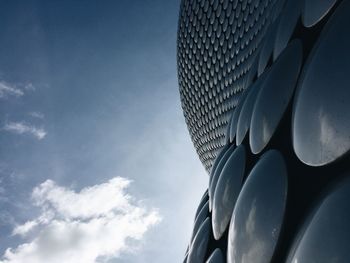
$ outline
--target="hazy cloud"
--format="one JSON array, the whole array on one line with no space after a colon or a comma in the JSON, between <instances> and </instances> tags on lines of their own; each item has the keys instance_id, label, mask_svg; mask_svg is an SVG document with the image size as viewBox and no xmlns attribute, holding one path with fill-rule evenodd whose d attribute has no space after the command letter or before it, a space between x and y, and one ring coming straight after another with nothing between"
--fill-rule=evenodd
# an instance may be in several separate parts
<instances>
[{"instance_id":1,"label":"hazy cloud","mask_svg":"<svg viewBox=\"0 0 350 263\"><path fill-rule=\"evenodd\" d=\"M16 87L13 85L11 85L2 81L0 81L0 98L4 98L10 96L17 96L15 97L23 96L24 94L24 92L20 89Z\"/></svg>"},{"instance_id":2,"label":"hazy cloud","mask_svg":"<svg viewBox=\"0 0 350 263\"><path fill-rule=\"evenodd\" d=\"M44 119L44 117L45 117L43 113L39 112L29 112L29 115L32 117L40 119Z\"/></svg>"},{"instance_id":3,"label":"hazy cloud","mask_svg":"<svg viewBox=\"0 0 350 263\"><path fill-rule=\"evenodd\" d=\"M12 132L18 134L23 134L27 133L32 135L38 139L39 140L43 139L47 134L47 133L43 128L39 128L34 126L33 125L22 122L9 122L8 124L7 122L3 128L3 130L10 132Z\"/></svg>"},{"instance_id":4,"label":"hazy cloud","mask_svg":"<svg viewBox=\"0 0 350 263\"><path fill-rule=\"evenodd\" d=\"M28 83L24 85L24 89L30 91L35 91L36 89L32 83Z\"/></svg>"},{"instance_id":5,"label":"hazy cloud","mask_svg":"<svg viewBox=\"0 0 350 263\"><path fill-rule=\"evenodd\" d=\"M17 263L21 262L34 263L58 263L62 262L71 263L82 262L86 263L105 262L112 258L117 257L121 252L133 250L129 240L141 240L146 232L150 227L159 223L161 218L157 210L153 209L148 209L141 204L136 202L126 191L130 183L128 179L116 177L105 183L84 188L79 193L64 187L59 186L51 180L46 181L35 188L32 193L32 199L35 206L41 207L42 213L35 219L18 226L13 230L13 234L24 237L30 233L32 237L30 241L19 245L15 248L8 248L2 258L1 263Z\"/></svg>"}]
</instances>

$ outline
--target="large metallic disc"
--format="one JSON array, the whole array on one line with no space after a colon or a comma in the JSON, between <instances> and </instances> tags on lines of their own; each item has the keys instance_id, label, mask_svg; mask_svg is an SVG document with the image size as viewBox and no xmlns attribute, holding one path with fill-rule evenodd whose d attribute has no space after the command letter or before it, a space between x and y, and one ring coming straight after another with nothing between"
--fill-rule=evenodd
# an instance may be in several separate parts
<instances>
[{"instance_id":1,"label":"large metallic disc","mask_svg":"<svg viewBox=\"0 0 350 263\"><path fill-rule=\"evenodd\" d=\"M222 171L216 186L214 194L212 216L213 235L216 240L220 239L224 232L227 228L231 217L234 206L242 185L245 168L245 155L246 155L244 146L240 144L231 155L227 161Z\"/></svg>"},{"instance_id":2,"label":"large metallic disc","mask_svg":"<svg viewBox=\"0 0 350 263\"><path fill-rule=\"evenodd\" d=\"M297 263L331 263L329 262L345 263L349 262L350 256L350 202L350 181L348 177L347 181L341 183L335 190L331 191L325 199L321 203L318 209L310 221L298 243L295 250L291 252L288 262Z\"/></svg>"},{"instance_id":3,"label":"large metallic disc","mask_svg":"<svg viewBox=\"0 0 350 263\"><path fill-rule=\"evenodd\" d=\"M338 0L305 0L302 18L303 19L303 23L306 27L310 27L314 25L322 19L329 11L332 7L337 1Z\"/></svg>"},{"instance_id":4,"label":"large metallic disc","mask_svg":"<svg viewBox=\"0 0 350 263\"><path fill-rule=\"evenodd\" d=\"M202 224L199 229L190 247L189 252L187 258L187 263L203 263L205 259L205 256L207 252L207 248L208 244L212 231L211 232L211 227L210 218L207 218Z\"/></svg>"},{"instance_id":5,"label":"large metallic disc","mask_svg":"<svg viewBox=\"0 0 350 263\"><path fill-rule=\"evenodd\" d=\"M278 240L284 216L287 196L287 176L286 167L282 156L278 151L270 150L264 154L255 166L246 181L239 196L234 210L232 215L229 229L227 258L229 263L253 262L256 263L266 263L270 262L274 253Z\"/></svg>"},{"instance_id":6,"label":"large metallic disc","mask_svg":"<svg viewBox=\"0 0 350 263\"><path fill-rule=\"evenodd\" d=\"M350 52L348 52L350 45L350 5L350 1L344 1L338 7L324 28L309 57L302 76L295 101L293 112L293 144L295 152L301 161L312 166L319 166L328 164L338 159L348 152L350 148L350 105L349 101L350 95L350 79L349 75L350 69Z\"/></svg>"},{"instance_id":7,"label":"large metallic disc","mask_svg":"<svg viewBox=\"0 0 350 263\"><path fill-rule=\"evenodd\" d=\"M302 46L300 41L294 40L281 55L268 72L264 82L261 87L253 110L250 128L250 144L252 152L256 154L262 151L266 146L270 140L283 116L292 97L300 71L302 60Z\"/></svg>"}]
</instances>

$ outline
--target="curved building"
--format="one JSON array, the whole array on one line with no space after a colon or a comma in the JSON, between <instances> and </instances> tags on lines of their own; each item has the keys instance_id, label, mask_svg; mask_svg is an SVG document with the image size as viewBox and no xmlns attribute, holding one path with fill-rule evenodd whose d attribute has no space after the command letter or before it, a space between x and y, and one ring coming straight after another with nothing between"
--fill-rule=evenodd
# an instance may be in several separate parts
<instances>
[{"instance_id":1,"label":"curved building","mask_svg":"<svg viewBox=\"0 0 350 263\"><path fill-rule=\"evenodd\" d=\"M177 48L178 74L181 100L185 118L191 138L199 156L209 175L209 185L198 207L194 224L194 230L185 255L185 262L227 262L231 263L306 262L348 262L350 257L350 167L350 0L182 0L179 19Z\"/></svg>"}]
</instances>

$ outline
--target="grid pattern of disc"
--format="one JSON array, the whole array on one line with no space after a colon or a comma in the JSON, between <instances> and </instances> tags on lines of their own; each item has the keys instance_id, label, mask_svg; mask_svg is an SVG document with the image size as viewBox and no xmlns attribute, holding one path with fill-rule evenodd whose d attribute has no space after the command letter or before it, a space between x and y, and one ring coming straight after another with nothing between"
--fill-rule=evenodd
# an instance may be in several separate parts
<instances>
[{"instance_id":1,"label":"grid pattern of disc","mask_svg":"<svg viewBox=\"0 0 350 263\"><path fill-rule=\"evenodd\" d=\"M292 263L327 262L349 262L350 226L350 138L350 105L345 98L350 98L350 51L350 28L345 26L350 24L350 1L344 0L319 1L315 0L238 1L204 1L184 0L181 7L178 46L178 57L181 98L189 130L200 157L210 174L207 188L199 204L193 223L193 229L184 258L184 263L217 262ZM243 14L249 9L248 18ZM215 154L222 144L222 150ZM255 23L249 24L251 18Z\"/></svg>"},{"instance_id":2,"label":"grid pattern of disc","mask_svg":"<svg viewBox=\"0 0 350 263\"><path fill-rule=\"evenodd\" d=\"M256 58L264 36L269 25L273 20L277 11L279 1L275 0L184 0L181 4L179 20L177 49L178 73L181 101L187 125L193 142L200 158L205 167L209 172L218 151L225 143L225 131L232 111L236 105L242 90L246 87L245 83L249 72Z\"/></svg>"}]
</instances>

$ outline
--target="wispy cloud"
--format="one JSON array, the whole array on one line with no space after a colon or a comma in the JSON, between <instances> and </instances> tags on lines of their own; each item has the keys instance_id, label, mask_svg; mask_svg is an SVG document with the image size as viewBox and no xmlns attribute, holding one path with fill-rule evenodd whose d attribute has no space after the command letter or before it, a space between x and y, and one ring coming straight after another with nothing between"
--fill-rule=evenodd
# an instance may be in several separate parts
<instances>
[{"instance_id":1,"label":"wispy cloud","mask_svg":"<svg viewBox=\"0 0 350 263\"><path fill-rule=\"evenodd\" d=\"M24 92L20 89L13 85L6 83L2 81L0 81L0 98L5 98L9 96L17 96L15 97L23 96L24 94Z\"/></svg>"},{"instance_id":2,"label":"wispy cloud","mask_svg":"<svg viewBox=\"0 0 350 263\"><path fill-rule=\"evenodd\" d=\"M22 122L9 122L4 125L3 130L10 132L12 132L18 134L23 134L27 133L32 135L38 139L39 140L43 139L47 134L47 132L42 128L35 127L34 125L29 124Z\"/></svg>"},{"instance_id":3,"label":"wispy cloud","mask_svg":"<svg viewBox=\"0 0 350 263\"><path fill-rule=\"evenodd\" d=\"M35 91L36 90L35 86L31 83L26 83L28 84L25 84L23 88L26 90L31 91Z\"/></svg>"},{"instance_id":4,"label":"wispy cloud","mask_svg":"<svg viewBox=\"0 0 350 263\"><path fill-rule=\"evenodd\" d=\"M39 112L29 112L28 114L32 117L40 119L44 119L44 117L45 117L43 113Z\"/></svg>"},{"instance_id":5,"label":"wispy cloud","mask_svg":"<svg viewBox=\"0 0 350 263\"><path fill-rule=\"evenodd\" d=\"M64 187L59 186L51 180L46 181L35 188L32 193L33 203L42 209L42 213L37 218L14 228L13 235L25 236L30 232L34 236L29 242L21 244L16 247L7 249L0 263L15 263L19 262L36 263L49 262L53 263L64 262L71 263L82 262L86 263L105 262L112 258L117 257L121 252L133 250L129 240L141 240L148 229L162 220L157 210L148 209L135 201L133 197L126 193L130 180L120 177L115 177L105 183L84 188L79 193Z\"/></svg>"}]
</instances>

